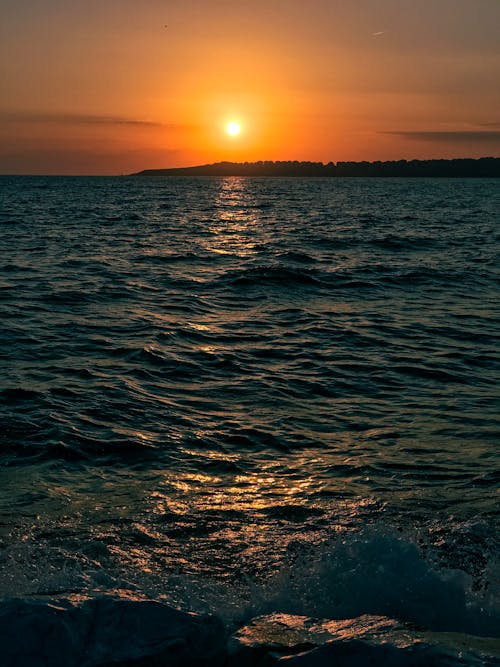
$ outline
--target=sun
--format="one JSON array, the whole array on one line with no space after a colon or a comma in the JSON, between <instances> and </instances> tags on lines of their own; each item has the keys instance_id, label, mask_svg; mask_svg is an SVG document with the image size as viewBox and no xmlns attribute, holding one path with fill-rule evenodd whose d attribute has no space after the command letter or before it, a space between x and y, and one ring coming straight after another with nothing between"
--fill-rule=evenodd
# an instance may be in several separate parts
<instances>
[{"instance_id":1,"label":"sun","mask_svg":"<svg viewBox=\"0 0 500 667\"><path fill-rule=\"evenodd\" d=\"M241 125L237 122L233 121L228 123L226 127L226 131L229 135L234 137L240 134L241 130Z\"/></svg>"}]
</instances>

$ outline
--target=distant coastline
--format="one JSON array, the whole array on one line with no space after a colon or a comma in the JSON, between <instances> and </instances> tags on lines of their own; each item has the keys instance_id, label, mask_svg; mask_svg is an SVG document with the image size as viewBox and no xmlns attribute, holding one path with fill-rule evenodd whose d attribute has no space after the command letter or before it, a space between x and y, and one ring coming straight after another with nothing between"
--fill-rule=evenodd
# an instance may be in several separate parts
<instances>
[{"instance_id":1,"label":"distant coastline","mask_svg":"<svg viewBox=\"0 0 500 667\"><path fill-rule=\"evenodd\" d=\"M179 177L190 176L194 177L201 176L308 177L483 177L500 177L500 158L484 157L477 159L445 159L360 162L340 162L334 163L287 161L225 162L189 167L161 169L147 169L129 176L164 176Z\"/></svg>"}]
</instances>

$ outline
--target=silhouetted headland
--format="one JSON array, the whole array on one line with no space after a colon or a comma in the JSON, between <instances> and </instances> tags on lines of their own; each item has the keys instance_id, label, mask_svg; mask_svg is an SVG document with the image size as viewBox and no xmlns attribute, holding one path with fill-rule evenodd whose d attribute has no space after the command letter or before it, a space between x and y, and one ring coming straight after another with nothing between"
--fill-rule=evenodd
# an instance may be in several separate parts
<instances>
[{"instance_id":1,"label":"silhouetted headland","mask_svg":"<svg viewBox=\"0 0 500 667\"><path fill-rule=\"evenodd\" d=\"M500 177L500 158L485 157L477 159L448 159L381 161L367 162L330 162L325 164L321 162L287 161L225 162L181 168L155 169L144 170L132 175L137 176L250 176L273 177L281 176L296 177Z\"/></svg>"}]
</instances>

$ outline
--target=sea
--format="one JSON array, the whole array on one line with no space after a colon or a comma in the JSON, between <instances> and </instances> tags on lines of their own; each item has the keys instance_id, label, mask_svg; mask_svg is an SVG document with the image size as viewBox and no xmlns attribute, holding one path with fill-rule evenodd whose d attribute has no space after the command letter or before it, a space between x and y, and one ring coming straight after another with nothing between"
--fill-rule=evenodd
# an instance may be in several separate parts
<instances>
[{"instance_id":1,"label":"sea","mask_svg":"<svg viewBox=\"0 0 500 667\"><path fill-rule=\"evenodd\" d=\"M369 614L385 615L432 630L496 637L500 634L499 555L499 299L500 187L495 179L325 178L0 177L0 599L81 595L89 598L118 591L166 602L181 609L218 615L230 629L257 615L274 612L340 619Z\"/></svg>"}]
</instances>

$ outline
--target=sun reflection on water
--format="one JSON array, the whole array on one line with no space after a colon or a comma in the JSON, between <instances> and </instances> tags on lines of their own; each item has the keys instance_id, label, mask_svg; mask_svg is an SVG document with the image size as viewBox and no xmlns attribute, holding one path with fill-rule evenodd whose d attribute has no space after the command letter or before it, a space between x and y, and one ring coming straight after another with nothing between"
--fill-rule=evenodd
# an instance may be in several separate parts
<instances>
[{"instance_id":1,"label":"sun reflection on water","mask_svg":"<svg viewBox=\"0 0 500 667\"><path fill-rule=\"evenodd\" d=\"M155 505L154 512L161 513L168 506L170 513L183 514L188 506L193 510L202 512L211 510L249 512L289 505L290 501L302 505L307 498L307 503L311 505L311 499L319 488L319 480L314 476L301 471L301 462L297 461L296 473L283 474L284 467L277 462L262 461L258 470L246 473L193 473L188 470L166 472L163 485L150 496ZM240 457L233 455L222 455L216 452L207 452L205 459L215 462L241 463Z\"/></svg>"},{"instance_id":2,"label":"sun reflection on water","mask_svg":"<svg viewBox=\"0 0 500 667\"><path fill-rule=\"evenodd\" d=\"M244 178L233 177L221 179L219 190L214 201L215 213L213 217L213 221L208 228L212 238L203 241L204 248L211 252L224 255L235 255L239 257L256 254L258 245L257 240L259 233L260 223L252 192L249 188L248 180Z\"/></svg>"}]
</instances>

